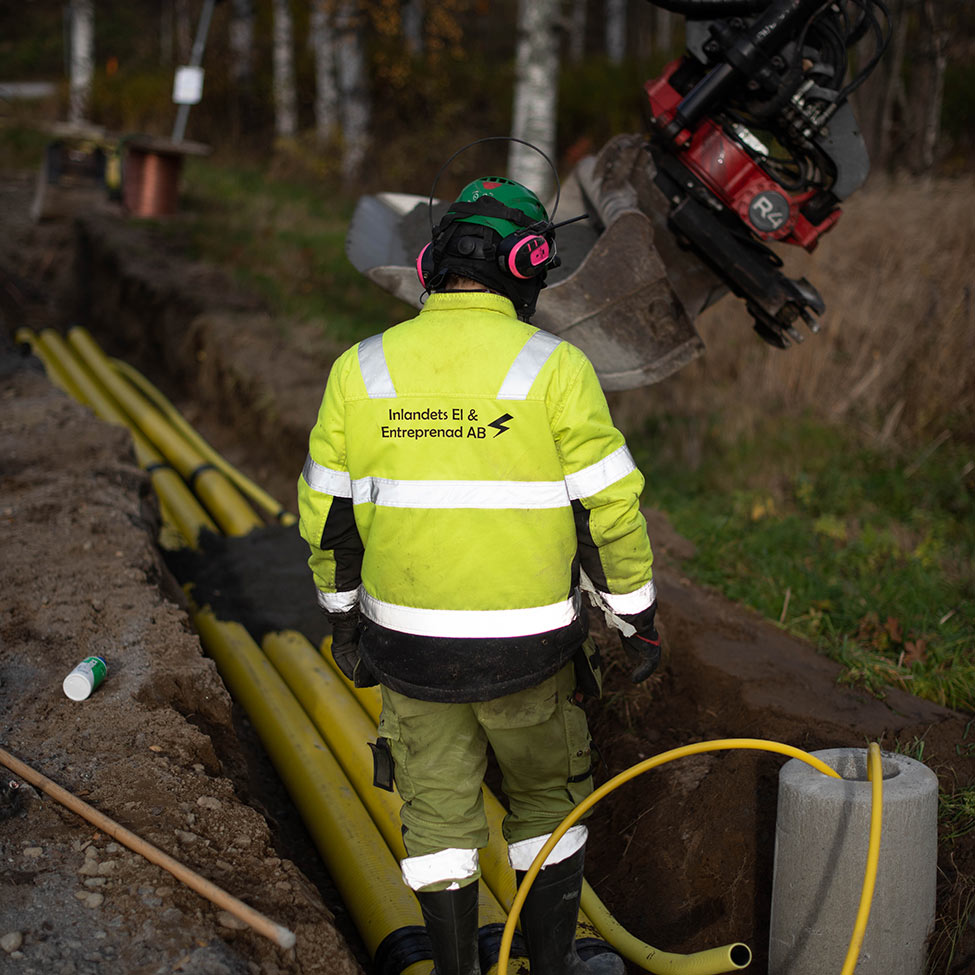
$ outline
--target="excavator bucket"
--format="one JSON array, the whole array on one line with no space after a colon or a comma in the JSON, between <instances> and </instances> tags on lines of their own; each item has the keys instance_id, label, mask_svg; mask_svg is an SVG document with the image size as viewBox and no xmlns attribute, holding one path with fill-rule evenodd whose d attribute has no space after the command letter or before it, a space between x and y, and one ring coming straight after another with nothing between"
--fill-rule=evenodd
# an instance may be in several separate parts
<instances>
[{"instance_id":1,"label":"excavator bucket","mask_svg":"<svg viewBox=\"0 0 975 975\"><path fill-rule=\"evenodd\" d=\"M584 157L562 187L559 206L561 219L586 212L590 218L558 229L556 236L562 266L549 272L532 323L563 338L582 349L590 359L605 390L614 391L650 385L672 374L702 353L705 347L692 322L699 313L727 289L691 252L682 250L666 226L668 202L653 182L654 164L641 135L616 136L595 156ZM347 254L354 266L386 291L419 308L423 292L415 268L416 257L430 238L431 218L428 198L404 194L385 193L361 198L354 213L346 239ZM447 202L433 201L433 223L446 211Z\"/></svg>"}]
</instances>

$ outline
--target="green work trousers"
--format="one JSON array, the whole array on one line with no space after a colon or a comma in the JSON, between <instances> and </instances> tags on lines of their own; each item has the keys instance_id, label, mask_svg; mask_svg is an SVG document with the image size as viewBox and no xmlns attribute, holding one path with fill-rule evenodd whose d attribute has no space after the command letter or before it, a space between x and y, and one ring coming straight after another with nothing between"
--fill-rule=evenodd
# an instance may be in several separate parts
<instances>
[{"instance_id":1,"label":"green work trousers","mask_svg":"<svg viewBox=\"0 0 975 975\"><path fill-rule=\"evenodd\" d=\"M417 701L382 686L383 707L378 734L388 740L393 761L395 785L403 801L401 812L406 850L411 858L450 848L479 849L488 843L488 830L481 789L490 744L498 763L510 810L503 821L503 835L509 844L552 832L574 807L592 792L590 739L585 712L576 700L574 667L571 663L554 676L531 688L486 702L444 703Z\"/></svg>"}]
</instances>

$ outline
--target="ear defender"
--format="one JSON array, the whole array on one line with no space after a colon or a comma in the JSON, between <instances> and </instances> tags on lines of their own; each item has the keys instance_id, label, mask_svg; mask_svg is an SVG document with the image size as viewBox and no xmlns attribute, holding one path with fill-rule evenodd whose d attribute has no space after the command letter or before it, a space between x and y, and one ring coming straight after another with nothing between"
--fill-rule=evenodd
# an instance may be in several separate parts
<instances>
[{"instance_id":1,"label":"ear defender","mask_svg":"<svg viewBox=\"0 0 975 975\"><path fill-rule=\"evenodd\" d=\"M516 278L526 280L536 277L546 272L550 267L558 266L556 262L554 241L535 233L527 233L522 232L506 236L498 245L498 264L501 269Z\"/></svg>"},{"instance_id":2,"label":"ear defender","mask_svg":"<svg viewBox=\"0 0 975 975\"><path fill-rule=\"evenodd\" d=\"M435 271L433 259L432 246L432 242L425 245L419 253L416 260L416 270L419 281L421 285L425 290L429 288L429 283Z\"/></svg>"}]
</instances>

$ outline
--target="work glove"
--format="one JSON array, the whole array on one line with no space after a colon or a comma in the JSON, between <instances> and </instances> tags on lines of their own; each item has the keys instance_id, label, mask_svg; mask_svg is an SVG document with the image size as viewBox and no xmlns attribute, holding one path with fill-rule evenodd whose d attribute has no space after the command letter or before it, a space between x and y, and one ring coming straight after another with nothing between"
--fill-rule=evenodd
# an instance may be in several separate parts
<instances>
[{"instance_id":1,"label":"work glove","mask_svg":"<svg viewBox=\"0 0 975 975\"><path fill-rule=\"evenodd\" d=\"M342 613L326 613L332 629L332 654L336 664L341 672L358 687L376 686L377 682L361 659L359 653L360 622L358 608Z\"/></svg>"},{"instance_id":2,"label":"work glove","mask_svg":"<svg viewBox=\"0 0 975 975\"><path fill-rule=\"evenodd\" d=\"M637 662L629 677L634 684L639 684L651 676L658 668L661 658L661 643L655 625L656 600L648 609L632 616L621 616L621 618L635 627L636 632L627 637L620 632L621 645L628 655Z\"/></svg>"}]
</instances>

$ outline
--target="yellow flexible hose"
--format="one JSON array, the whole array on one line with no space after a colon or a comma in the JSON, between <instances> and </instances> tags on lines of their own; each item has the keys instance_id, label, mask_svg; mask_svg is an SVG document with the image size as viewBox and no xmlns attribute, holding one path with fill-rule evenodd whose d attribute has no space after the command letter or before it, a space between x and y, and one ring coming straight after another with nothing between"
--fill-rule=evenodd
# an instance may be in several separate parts
<instances>
[{"instance_id":1,"label":"yellow flexible hose","mask_svg":"<svg viewBox=\"0 0 975 975\"><path fill-rule=\"evenodd\" d=\"M145 435L192 487L223 532L229 535L242 535L263 525L263 521L226 477L205 460L202 455L177 435L163 415L113 369L107 357L87 331L80 327L73 327L68 334L68 342L100 382L118 401L122 408Z\"/></svg>"},{"instance_id":2,"label":"yellow flexible hose","mask_svg":"<svg viewBox=\"0 0 975 975\"><path fill-rule=\"evenodd\" d=\"M694 743L665 752L636 764L602 785L576 806L555 830L539 852L526 874L514 900L502 938L499 954L499 968L508 961L516 923L529 889L549 854L566 831L590 808L621 785L651 769L680 758L708 751L718 751L744 748L771 751L801 760L831 777L840 778L839 774L815 756L787 744L758 739L736 738ZM672 955L651 949L653 953L644 957L625 956L654 975L712 975L743 968L750 962L751 952L745 945L738 943L691 955ZM607 934L601 931L604 938L612 944Z\"/></svg>"},{"instance_id":3,"label":"yellow flexible hose","mask_svg":"<svg viewBox=\"0 0 975 975\"><path fill-rule=\"evenodd\" d=\"M296 516L287 510L267 492L231 464L211 446L185 418L168 398L144 375L122 360L111 358L110 362L118 372L145 395L170 422L175 430L209 462L234 483L237 488L282 525L291 525L297 522Z\"/></svg>"},{"instance_id":4,"label":"yellow flexible hose","mask_svg":"<svg viewBox=\"0 0 975 975\"><path fill-rule=\"evenodd\" d=\"M872 741L868 747L868 777L871 783L872 800L868 849L864 877L858 909L851 938L842 970L840 975L853 975L860 953L870 912L878 868L882 829L883 807L883 779L880 746Z\"/></svg>"}]
</instances>

